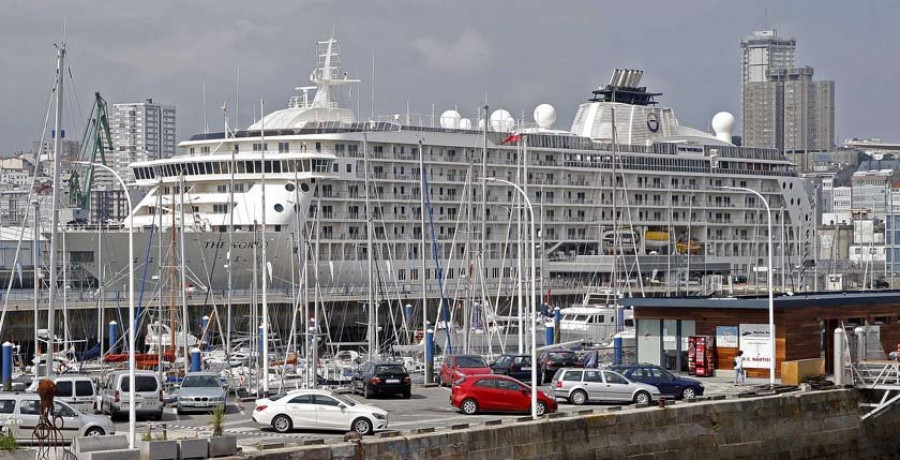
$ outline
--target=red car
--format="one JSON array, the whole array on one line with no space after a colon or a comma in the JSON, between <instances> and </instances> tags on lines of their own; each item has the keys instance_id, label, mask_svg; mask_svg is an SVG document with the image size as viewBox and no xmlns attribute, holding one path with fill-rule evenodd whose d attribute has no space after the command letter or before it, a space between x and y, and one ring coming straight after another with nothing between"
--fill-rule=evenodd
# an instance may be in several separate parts
<instances>
[{"instance_id":1,"label":"red car","mask_svg":"<svg viewBox=\"0 0 900 460\"><path fill-rule=\"evenodd\" d=\"M442 386L450 386L456 381L467 376L485 374L491 374L492 370L482 357L477 355L450 355L444 359L438 378L438 384Z\"/></svg>"},{"instance_id":2,"label":"red car","mask_svg":"<svg viewBox=\"0 0 900 460\"><path fill-rule=\"evenodd\" d=\"M501 375L479 375L467 378L452 387L450 401L451 405L460 409L464 414L471 415L480 412L510 412L531 413L531 388L510 377ZM537 391L537 412L539 416L557 411L558 406L555 398L548 395L542 391Z\"/></svg>"}]
</instances>

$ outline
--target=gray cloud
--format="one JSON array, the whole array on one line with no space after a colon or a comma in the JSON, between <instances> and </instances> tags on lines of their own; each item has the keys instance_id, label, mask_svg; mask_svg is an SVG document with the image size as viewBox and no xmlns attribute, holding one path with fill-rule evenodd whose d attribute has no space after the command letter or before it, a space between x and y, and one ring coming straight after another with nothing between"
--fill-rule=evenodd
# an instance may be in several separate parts
<instances>
[{"instance_id":1,"label":"gray cloud","mask_svg":"<svg viewBox=\"0 0 900 460\"><path fill-rule=\"evenodd\" d=\"M41 134L45 104L55 68L53 43L60 41L64 19L75 81L67 87L67 131L80 133L93 91L99 91L111 102L139 101L148 97L177 106L181 139L203 129L202 81L207 83L207 117L212 128L220 130L222 102L248 126L262 98L270 110L284 105L296 86L306 85L315 60L313 43L335 31L343 43L345 69L365 81L344 99L365 117L372 113L372 59L376 60L376 114L411 112L428 113L456 106L469 118L486 97L491 106L529 117L536 104L547 102L558 107L558 127L567 127L576 107L618 67L644 69L647 86L664 93L661 104L674 107L682 123L702 129L719 109L740 113L739 46L741 38L757 28L773 27L798 39L798 64L815 66L817 77L837 81L837 136L875 136L900 140L894 114L900 95L895 89L900 73L894 29L900 14L900 3L833 0L723 2L719 0L635 1L620 9L595 0L489 2L481 1L346 0L324 1L272 0L257 4L239 1L115 0L89 3L60 0L5 0L0 20L0 155L26 147ZM240 108L236 107L238 65L240 69Z\"/></svg>"}]
</instances>

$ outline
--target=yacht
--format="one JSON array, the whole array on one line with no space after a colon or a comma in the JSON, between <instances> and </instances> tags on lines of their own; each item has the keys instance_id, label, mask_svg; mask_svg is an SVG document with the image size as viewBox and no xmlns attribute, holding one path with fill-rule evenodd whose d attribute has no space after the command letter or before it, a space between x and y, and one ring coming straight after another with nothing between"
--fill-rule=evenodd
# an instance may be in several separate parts
<instances>
[{"instance_id":1,"label":"yacht","mask_svg":"<svg viewBox=\"0 0 900 460\"><path fill-rule=\"evenodd\" d=\"M657 288L687 269L694 276L766 270L767 218L761 201L745 188L760 192L774 211L777 265L801 272L811 258L811 199L805 183L789 160L777 150L742 147L732 143L733 117L723 112L713 117L714 134L681 125L672 108L657 105L661 95L641 86L642 71L616 69L609 83L591 91L575 110L571 127L556 127L557 111L547 103L536 106L534 120L516 119L506 110L482 107L465 116L454 108L432 116L401 114L360 120L354 110L340 104L337 87L358 83L342 71L338 40L319 42L318 65L310 76L312 87L300 87L285 107L269 112L247 127L197 134L180 143L180 153L173 158L131 164L135 187L147 193L117 229L102 232L73 225L65 234L71 261L97 275L97 239L102 237L108 282L123 284L127 266L128 228L135 230L139 274L160 271L159 253L168 253L176 228L183 229L188 280L205 292L237 296L262 276L268 276L273 290L291 287L305 261L329 299L366 295L374 284L382 297L415 301L424 276L430 298L476 299L496 311L495 294L515 295L519 255L526 252L527 221L518 192L507 184L482 178L503 179L520 185L534 206L542 294L607 285L627 271L634 280L658 279ZM262 243L267 245L268 261L256 263ZM153 276L143 276L146 290L155 289ZM427 249L420 250L423 230Z\"/></svg>"}]
</instances>

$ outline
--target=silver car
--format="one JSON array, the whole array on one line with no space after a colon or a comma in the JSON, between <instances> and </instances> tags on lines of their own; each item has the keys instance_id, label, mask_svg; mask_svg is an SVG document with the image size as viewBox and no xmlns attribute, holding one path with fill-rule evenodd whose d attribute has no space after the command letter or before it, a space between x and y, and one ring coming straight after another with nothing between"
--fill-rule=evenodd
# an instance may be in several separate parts
<instances>
[{"instance_id":1,"label":"silver car","mask_svg":"<svg viewBox=\"0 0 900 460\"><path fill-rule=\"evenodd\" d=\"M178 390L176 400L176 413L182 413L188 411L211 411L218 407L225 408L226 402L226 392L217 374L206 372L190 373L184 378Z\"/></svg>"},{"instance_id":2,"label":"silver car","mask_svg":"<svg viewBox=\"0 0 900 460\"><path fill-rule=\"evenodd\" d=\"M649 403L660 396L659 390L653 386L631 381L615 371L595 369L560 369L554 376L551 384L556 398L563 398L574 404L579 405L593 401L604 401Z\"/></svg>"},{"instance_id":3,"label":"silver car","mask_svg":"<svg viewBox=\"0 0 900 460\"><path fill-rule=\"evenodd\" d=\"M35 394L0 393L0 426L4 430L10 430L16 437L19 442L30 443L32 439L32 433L39 420L40 397ZM54 400L53 415L61 417L62 423L61 433L63 437L62 441L68 444L74 437L83 436L98 436L115 434L115 426L109 419L105 417L81 413L66 403Z\"/></svg>"}]
</instances>

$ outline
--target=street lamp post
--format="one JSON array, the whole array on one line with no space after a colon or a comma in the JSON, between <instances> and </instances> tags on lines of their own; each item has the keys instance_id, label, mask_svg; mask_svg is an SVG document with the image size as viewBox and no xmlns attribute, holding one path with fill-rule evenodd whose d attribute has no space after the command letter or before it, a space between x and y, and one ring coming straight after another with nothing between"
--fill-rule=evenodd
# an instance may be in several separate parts
<instances>
[{"instance_id":1,"label":"street lamp post","mask_svg":"<svg viewBox=\"0 0 900 460\"><path fill-rule=\"evenodd\" d=\"M519 186L509 181L501 179L483 177L482 180L506 184L514 188L517 192L521 194L529 211L530 217L530 235L531 241L529 244L530 249L531 271L531 293L529 297L530 312L529 317L529 322L531 330L531 355L532 359L531 374L531 414L533 419L537 419L537 377L536 330L534 321L535 309L537 298L536 288L537 282L536 277L535 236L535 219L533 207L531 202L524 190Z\"/></svg>"},{"instance_id":2,"label":"street lamp post","mask_svg":"<svg viewBox=\"0 0 900 460\"><path fill-rule=\"evenodd\" d=\"M136 359L135 354L135 338L136 334L135 325L135 294L134 289L135 285L134 266L134 240L133 209L132 201L126 185L122 177L111 168L103 164L84 161L73 161L74 164L86 165L103 169L110 173L117 179L123 190L127 202L129 213L129 258L128 269L129 279L129 290L128 297L129 303L128 352L129 386L129 448L135 448L136 435L135 378Z\"/></svg>"},{"instance_id":3,"label":"street lamp post","mask_svg":"<svg viewBox=\"0 0 900 460\"><path fill-rule=\"evenodd\" d=\"M718 188L726 190L748 192L757 196L762 202L767 211L768 234L768 262L767 273L768 295L769 324L770 342L770 384L775 385L776 353L776 346L774 316L773 255L773 227L771 210L768 202L762 194L749 188L733 187L724 186Z\"/></svg>"}]
</instances>

